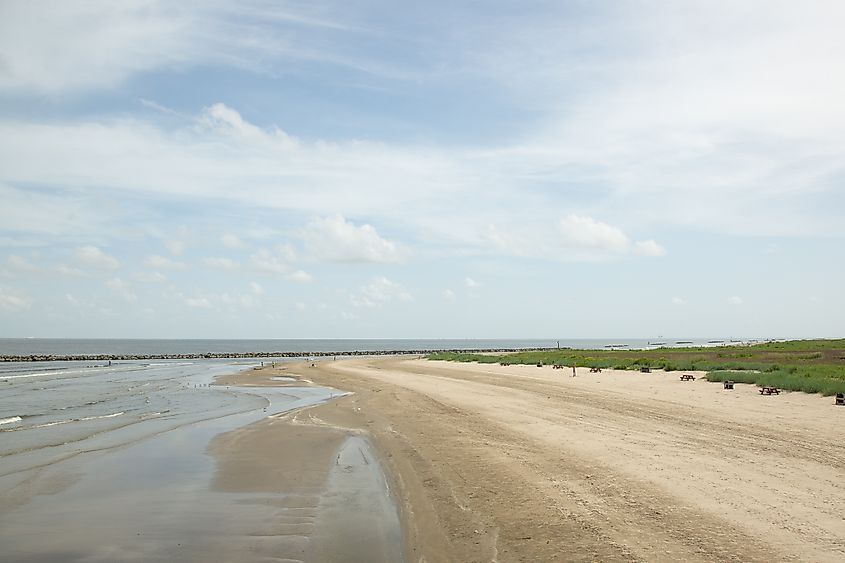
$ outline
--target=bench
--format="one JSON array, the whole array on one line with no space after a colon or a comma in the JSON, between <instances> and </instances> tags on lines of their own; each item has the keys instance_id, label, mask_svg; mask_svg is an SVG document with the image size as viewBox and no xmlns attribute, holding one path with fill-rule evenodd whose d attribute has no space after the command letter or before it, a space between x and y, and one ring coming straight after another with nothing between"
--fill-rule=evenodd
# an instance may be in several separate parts
<instances>
[{"instance_id":1,"label":"bench","mask_svg":"<svg viewBox=\"0 0 845 563\"><path fill-rule=\"evenodd\" d=\"M841 393L837 393L835 397L835 405L844 406L845 406L845 394Z\"/></svg>"},{"instance_id":2,"label":"bench","mask_svg":"<svg viewBox=\"0 0 845 563\"><path fill-rule=\"evenodd\" d=\"M682 381L695 380L695 376L691 374L683 374L680 376L680 380Z\"/></svg>"},{"instance_id":3,"label":"bench","mask_svg":"<svg viewBox=\"0 0 845 563\"><path fill-rule=\"evenodd\" d=\"M591 367L589 371L591 373L601 373L601 368L597 367Z\"/></svg>"},{"instance_id":4,"label":"bench","mask_svg":"<svg viewBox=\"0 0 845 563\"><path fill-rule=\"evenodd\" d=\"M767 386L764 386L760 388L760 394L762 395L766 395L779 394L780 392L779 388Z\"/></svg>"},{"instance_id":5,"label":"bench","mask_svg":"<svg viewBox=\"0 0 845 563\"><path fill-rule=\"evenodd\" d=\"M565 366L561 364L554 364L553 367L553 369L563 369L567 366Z\"/></svg>"},{"instance_id":6,"label":"bench","mask_svg":"<svg viewBox=\"0 0 845 563\"><path fill-rule=\"evenodd\" d=\"M734 389L734 381L728 380L727 380L723 382L723 385L724 389Z\"/></svg>"},{"instance_id":7,"label":"bench","mask_svg":"<svg viewBox=\"0 0 845 563\"><path fill-rule=\"evenodd\" d=\"M640 370L643 373L650 373L651 371L650 367L641 367Z\"/></svg>"}]
</instances>

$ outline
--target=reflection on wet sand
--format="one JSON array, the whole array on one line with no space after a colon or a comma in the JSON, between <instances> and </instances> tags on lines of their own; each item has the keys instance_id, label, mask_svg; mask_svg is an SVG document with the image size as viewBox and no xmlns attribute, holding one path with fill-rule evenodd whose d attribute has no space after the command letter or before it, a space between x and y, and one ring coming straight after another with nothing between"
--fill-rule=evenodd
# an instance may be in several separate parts
<instances>
[{"instance_id":1,"label":"reflection on wet sand","mask_svg":"<svg viewBox=\"0 0 845 563\"><path fill-rule=\"evenodd\" d=\"M329 426L294 424L294 414L279 414L329 400L339 392L323 388L286 386L282 388L247 389L229 388L229 393L246 393L266 399L255 410L186 425L121 447L109 447L0 477L0 561L254 561L271 560L400 561L402 557L401 533L397 513L379 465L366 440ZM359 522L363 517L370 525L363 529ZM345 536L347 528L356 532L350 537Z\"/></svg>"}]
</instances>

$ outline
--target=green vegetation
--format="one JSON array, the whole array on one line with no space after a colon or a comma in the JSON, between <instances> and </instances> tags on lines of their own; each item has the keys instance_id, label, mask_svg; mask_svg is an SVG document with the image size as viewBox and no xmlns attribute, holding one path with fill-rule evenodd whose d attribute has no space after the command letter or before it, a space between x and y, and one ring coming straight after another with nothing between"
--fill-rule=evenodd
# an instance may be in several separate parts
<instances>
[{"instance_id":1,"label":"green vegetation","mask_svg":"<svg viewBox=\"0 0 845 563\"><path fill-rule=\"evenodd\" d=\"M471 353L446 352L430 354L427 359L466 362L542 365L561 364L567 366L591 367L633 370L647 367L669 371L708 371L707 380L719 382L726 380L825 395L845 393L845 340L807 340L770 343L739 347L733 346L698 348L663 348L648 350L580 350L568 349L519 352L499 355Z\"/></svg>"},{"instance_id":2,"label":"green vegetation","mask_svg":"<svg viewBox=\"0 0 845 563\"><path fill-rule=\"evenodd\" d=\"M761 386L770 386L788 390L801 391L808 393L819 393L825 396L829 396L838 393L845 393L845 369L839 368L826 368L819 366L800 368L792 367L764 372L752 372L722 371L708 372L707 377L709 381L720 382L726 380L731 380L741 383L751 383Z\"/></svg>"}]
</instances>

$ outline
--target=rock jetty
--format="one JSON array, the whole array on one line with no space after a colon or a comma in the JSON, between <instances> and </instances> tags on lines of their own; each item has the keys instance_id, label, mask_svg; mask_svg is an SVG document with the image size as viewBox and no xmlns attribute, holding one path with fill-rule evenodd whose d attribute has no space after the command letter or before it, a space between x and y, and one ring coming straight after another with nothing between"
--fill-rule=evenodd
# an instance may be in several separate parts
<instances>
[{"instance_id":1,"label":"rock jetty","mask_svg":"<svg viewBox=\"0 0 845 563\"><path fill-rule=\"evenodd\" d=\"M115 361L162 360L217 359L260 358L299 358L349 356L412 355L422 355L447 352L458 353L498 353L552 350L556 348L502 348L500 349L447 349L351 351L277 352L244 352L224 353L220 352L173 354L80 354L58 355L41 354L25 355L0 355L0 362L35 362L58 361Z\"/></svg>"}]
</instances>

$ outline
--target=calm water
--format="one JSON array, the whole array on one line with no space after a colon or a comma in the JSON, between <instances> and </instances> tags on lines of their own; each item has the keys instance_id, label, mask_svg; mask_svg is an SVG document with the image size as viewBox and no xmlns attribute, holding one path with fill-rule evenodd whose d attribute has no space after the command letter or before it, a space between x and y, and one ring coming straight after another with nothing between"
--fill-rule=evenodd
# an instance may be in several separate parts
<instances>
[{"instance_id":1,"label":"calm water","mask_svg":"<svg viewBox=\"0 0 845 563\"><path fill-rule=\"evenodd\" d=\"M748 341L737 337L691 338L672 337L668 338L636 339L416 339L292 339L231 340L101 339L0 339L0 355L51 354L55 355L86 354L171 354L274 352L347 352L356 351L470 349L527 348L562 346L571 348L599 349L612 345L621 345L631 348L646 348L655 343L664 343L668 346L681 345L706 345L711 341Z\"/></svg>"},{"instance_id":2,"label":"calm water","mask_svg":"<svg viewBox=\"0 0 845 563\"><path fill-rule=\"evenodd\" d=\"M217 466L207 450L213 437L278 413L327 401L343 394L336 390L314 387L230 387L209 385L216 376L250 368L259 361L199 360L113 363L65 362L5 364L0 387L0 561L175 561L302 560L305 548L346 553L351 549L346 540L337 544L350 519L370 524L357 531L368 542L357 551L362 561L401 561L402 547L398 513L379 464L340 464L323 491L221 492L210 487ZM375 459L364 440L352 437L338 453L338 461L352 449L351 459ZM307 533L282 533L292 524L314 530Z\"/></svg>"},{"instance_id":3,"label":"calm water","mask_svg":"<svg viewBox=\"0 0 845 563\"><path fill-rule=\"evenodd\" d=\"M0 476L38 466L81 453L128 444L149 436L199 421L247 412L259 412L270 403L268 398L254 393L238 392L222 387L207 386L214 377L249 367L222 361L194 361L162 362L115 362L112 366L87 362L0 363Z\"/></svg>"}]
</instances>

